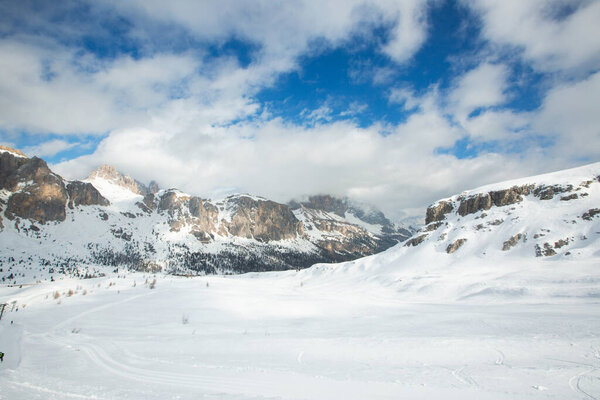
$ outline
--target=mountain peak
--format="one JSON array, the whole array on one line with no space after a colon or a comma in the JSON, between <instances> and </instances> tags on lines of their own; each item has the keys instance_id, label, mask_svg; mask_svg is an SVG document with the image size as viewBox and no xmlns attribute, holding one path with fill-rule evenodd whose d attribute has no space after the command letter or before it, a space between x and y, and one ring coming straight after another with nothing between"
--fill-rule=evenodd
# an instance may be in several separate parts
<instances>
[{"instance_id":1,"label":"mountain peak","mask_svg":"<svg viewBox=\"0 0 600 400\"><path fill-rule=\"evenodd\" d=\"M104 164L92 171L86 180L93 183L96 180L101 179L109 182L114 185L119 186L128 190L135 194L144 195L158 192L159 188L157 183L153 181L147 186L131 177L118 171L113 165Z\"/></svg>"},{"instance_id":2,"label":"mountain peak","mask_svg":"<svg viewBox=\"0 0 600 400\"><path fill-rule=\"evenodd\" d=\"M27 158L27 156L21 151L17 149L12 148L4 145L0 145L0 153L5 152L11 153L11 154L16 156L21 157Z\"/></svg>"}]
</instances>

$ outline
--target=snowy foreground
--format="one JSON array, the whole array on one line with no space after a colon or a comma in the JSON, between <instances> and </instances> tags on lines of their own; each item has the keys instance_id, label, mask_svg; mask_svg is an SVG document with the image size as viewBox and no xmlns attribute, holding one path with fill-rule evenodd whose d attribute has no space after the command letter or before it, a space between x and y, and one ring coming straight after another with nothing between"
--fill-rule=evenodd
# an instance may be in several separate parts
<instances>
[{"instance_id":1,"label":"snowy foreground","mask_svg":"<svg viewBox=\"0 0 600 400\"><path fill-rule=\"evenodd\" d=\"M597 262L574 261L517 263L499 273L499 265L458 270L446 265L443 271L370 271L368 261L294 272L187 278L158 275L154 290L150 288L154 276L131 274L86 280L63 280L18 288L0 287L0 302L14 302L15 311L6 312L0 324L0 350L7 354L0 366L0 399L436 399L600 399L600 294L594 291L600 280Z\"/></svg>"}]
</instances>

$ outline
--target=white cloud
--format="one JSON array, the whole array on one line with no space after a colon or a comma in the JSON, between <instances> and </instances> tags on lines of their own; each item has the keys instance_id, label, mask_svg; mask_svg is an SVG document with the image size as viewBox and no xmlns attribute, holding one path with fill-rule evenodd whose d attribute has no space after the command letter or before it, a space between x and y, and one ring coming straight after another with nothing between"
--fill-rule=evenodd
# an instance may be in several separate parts
<instances>
[{"instance_id":1,"label":"white cloud","mask_svg":"<svg viewBox=\"0 0 600 400\"><path fill-rule=\"evenodd\" d=\"M519 113L507 110L497 111L489 110L481 113L464 121L462 126L469 134L472 139L483 142L490 141L515 141L530 133L531 116L530 113Z\"/></svg>"},{"instance_id":2,"label":"white cloud","mask_svg":"<svg viewBox=\"0 0 600 400\"><path fill-rule=\"evenodd\" d=\"M464 2L468 4L481 16L483 23L483 35L495 44L514 46L523 51L523 57L541 71L588 70L595 70L600 60L600 23L600 2L580 0L498 0L482 1L468 0ZM564 16L559 13L569 8L576 9L571 15Z\"/></svg>"},{"instance_id":3,"label":"white cloud","mask_svg":"<svg viewBox=\"0 0 600 400\"><path fill-rule=\"evenodd\" d=\"M347 195L377 205L393 218L405 217L403 210L410 209L420 215L427 204L452 193L493 181L516 177L543 170L548 165L534 157L525 161L515 157L487 154L475 159L460 160L450 155L437 153L438 146L450 146L462 135L462 131L449 123L437 105L435 91L419 98L418 111L412 114L405 123L395 127L379 125L363 128L348 120L306 127L286 123L278 119L262 120L219 126L190 122L179 126L179 130L170 129L166 121L162 125L166 129L125 129L112 132L99 146L94 154L58 164L56 170L72 178L84 176L99 164L107 162L143 181L155 179L164 187L177 187L188 192L208 197L233 191L249 192L284 202L307 194L324 193ZM180 114L190 116L185 109ZM179 116L170 114L175 121ZM75 170L79 176L73 176Z\"/></svg>"},{"instance_id":4,"label":"white cloud","mask_svg":"<svg viewBox=\"0 0 600 400\"><path fill-rule=\"evenodd\" d=\"M427 2L416 0L407 0L397 2L398 8L396 11L396 23L390 41L384 46L383 50L391 57L400 63L405 62L412 57L425 41L427 34L426 8Z\"/></svg>"},{"instance_id":5,"label":"white cloud","mask_svg":"<svg viewBox=\"0 0 600 400\"><path fill-rule=\"evenodd\" d=\"M78 143L71 143L58 139L47 141L40 144L23 148L22 151L29 156L37 156L41 158L46 157L51 157L63 151L70 149L79 145Z\"/></svg>"},{"instance_id":6,"label":"white cloud","mask_svg":"<svg viewBox=\"0 0 600 400\"><path fill-rule=\"evenodd\" d=\"M332 120L332 110L328 104L324 104L319 107L312 110L305 109L299 114L303 117L309 122L311 123L326 122Z\"/></svg>"},{"instance_id":7,"label":"white cloud","mask_svg":"<svg viewBox=\"0 0 600 400\"><path fill-rule=\"evenodd\" d=\"M508 73L507 69L504 65L496 64L483 63L458 78L454 88L448 97L448 106L459 122L464 123L467 119L470 113L480 108L485 108L500 105L505 102L507 97L505 92Z\"/></svg>"},{"instance_id":8,"label":"white cloud","mask_svg":"<svg viewBox=\"0 0 600 400\"><path fill-rule=\"evenodd\" d=\"M534 126L538 132L556 138L557 142L554 147L554 152L563 157L582 158L589 158L594 161L600 159L600 72L580 82L560 85L549 91L539 112L534 120Z\"/></svg>"}]
</instances>

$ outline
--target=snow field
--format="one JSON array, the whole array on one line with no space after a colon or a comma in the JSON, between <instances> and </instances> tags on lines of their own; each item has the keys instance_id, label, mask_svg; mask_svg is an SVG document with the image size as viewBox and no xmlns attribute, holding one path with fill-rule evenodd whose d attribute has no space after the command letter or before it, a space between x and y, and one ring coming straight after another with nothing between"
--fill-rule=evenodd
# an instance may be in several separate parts
<instances>
[{"instance_id":1,"label":"snow field","mask_svg":"<svg viewBox=\"0 0 600 400\"><path fill-rule=\"evenodd\" d=\"M417 303L404 300L390 276L366 274L350 270L333 273L323 266L299 272L256 274L228 277L183 278L158 276L154 290L149 288L154 276L133 274L86 280L64 280L19 288L0 288L0 301L18 305L20 310L7 313L0 323L0 349L8 348L5 363L0 365L0 398L11 399L273 399L447 399L518 399L556 398L587 399L600 397L600 306L590 297L574 298L567 302L547 296L547 301L534 305L526 295L491 300L489 296L463 300L446 298L445 303Z\"/></svg>"}]
</instances>

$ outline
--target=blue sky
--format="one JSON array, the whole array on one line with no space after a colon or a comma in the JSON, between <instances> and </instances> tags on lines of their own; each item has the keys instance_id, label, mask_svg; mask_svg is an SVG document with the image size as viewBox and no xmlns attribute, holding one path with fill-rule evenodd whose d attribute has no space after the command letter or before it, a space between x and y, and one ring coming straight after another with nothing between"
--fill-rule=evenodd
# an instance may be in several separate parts
<instances>
[{"instance_id":1,"label":"blue sky","mask_svg":"<svg viewBox=\"0 0 600 400\"><path fill-rule=\"evenodd\" d=\"M68 1L52 2L11 0L0 3L0 141L45 159L68 178L81 178L100 163L110 163L141 180L157 179L161 184L209 197L235 191L256 193L282 201L318 192L352 197L373 203L396 218L421 212L429 201L481 184L600 161L600 30L600 3L586 0L536 1L332 1L275 2L271 1Z\"/></svg>"}]
</instances>

